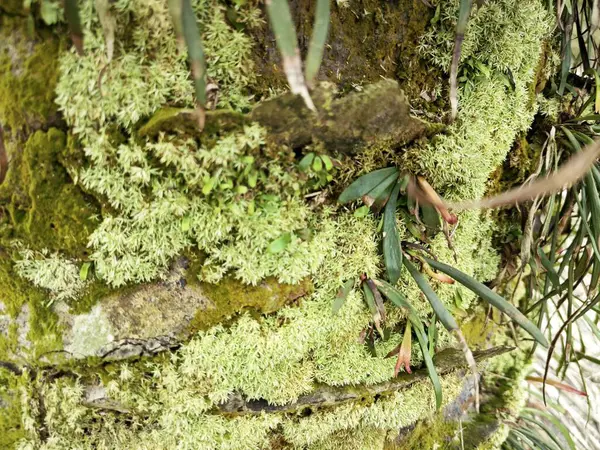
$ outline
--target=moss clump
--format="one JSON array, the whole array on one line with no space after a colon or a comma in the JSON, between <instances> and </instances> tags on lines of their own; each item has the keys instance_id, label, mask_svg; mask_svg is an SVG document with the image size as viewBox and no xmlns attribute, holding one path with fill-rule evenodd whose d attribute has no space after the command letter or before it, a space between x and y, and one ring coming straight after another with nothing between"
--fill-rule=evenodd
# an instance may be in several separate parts
<instances>
[{"instance_id":1,"label":"moss clump","mask_svg":"<svg viewBox=\"0 0 600 450\"><path fill-rule=\"evenodd\" d=\"M269 314L277 311L286 305L305 295L312 293L312 283L310 279L304 279L300 283L292 285L279 283L273 278L264 279L258 286L250 286L230 278L224 278L218 284L200 283L201 289L214 304L203 310L199 310L190 326L191 330L204 330L221 322L225 319L248 311L253 315Z\"/></svg>"},{"instance_id":2,"label":"moss clump","mask_svg":"<svg viewBox=\"0 0 600 450\"><path fill-rule=\"evenodd\" d=\"M0 448L7 449L16 448L18 442L26 437L27 435L22 422L22 411L20 395L21 386L28 384L28 374L20 375L16 375L4 368L0 368Z\"/></svg>"},{"instance_id":3,"label":"moss clump","mask_svg":"<svg viewBox=\"0 0 600 450\"><path fill-rule=\"evenodd\" d=\"M403 165L413 171L425 174L433 185L451 199L478 198L485 192L488 179L493 170L504 160L517 134L526 131L530 126L537 108L531 101L531 86L535 86L539 62L544 50L544 40L548 38L552 25L552 19L537 1L502 0L475 7L470 19L463 46L461 61L469 60L486 68L485 72L469 72L467 63L462 66L463 75L468 79L459 92L459 118L446 134L438 136L422 148L416 148L406 153ZM447 70L450 65L458 2L453 0L440 1L441 21L427 33L420 45L421 52L431 63ZM510 72L514 79L514 87L506 84L506 75Z\"/></svg>"},{"instance_id":4,"label":"moss clump","mask_svg":"<svg viewBox=\"0 0 600 450\"><path fill-rule=\"evenodd\" d=\"M13 153L10 167L5 181L0 187L0 204L7 213L2 217L3 227L0 236L4 242L17 239L30 248L57 250L73 256L84 256L89 235L98 224L93 216L99 212L91 197L86 196L77 186L72 183L68 174L59 162L59 158L65 147L66 138L63 132L53 127L46 132L38 131L29 137L22 152Z\"/></svg>"},{"instance_id":5,"label":"moss clump","mask_svg":"<svg viewBox=\"0 0 600 450\"><path fill-rule=\"evenodd\" d=\"M28 36L26 19L10 17L6 15L0 15L0 121L3 125L15 130L38 128L50 118L56 114L57 107L54 103L55 94L54 90L58 80L58 55L62 46L61 41L46 30L37 30L40 35L39 40Z\"/></svg>"},{"instance_id":6,"label":"moss clump","mask_svg":"<svg viewBox=\"0 0 600 450\"><path fill-rule=\"evenodd\" d=\"M13 263L9 255L3 252L0 255L0 285L2 289L0 296L0 303L4 304L6 314L13 320L6 336L0 333L0 360L28 360L35 362L40 356L53 351L62 349L62 341L57 316L46 306L47 300L47 294L42 290L33 286L25 280L19 277L14 270ZM23 320L16 319L23 314Z\"/></svg>"}]
</instances>

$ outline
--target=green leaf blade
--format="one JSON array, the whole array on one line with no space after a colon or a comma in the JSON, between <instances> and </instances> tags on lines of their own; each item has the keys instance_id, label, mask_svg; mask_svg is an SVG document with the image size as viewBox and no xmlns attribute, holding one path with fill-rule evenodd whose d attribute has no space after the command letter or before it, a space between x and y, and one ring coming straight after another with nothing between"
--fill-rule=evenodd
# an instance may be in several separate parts
<instances>
[{"instance_id":1,"label":"green leaf blade","mask_svg":"<svg viewBox=\"0 0 600 450\"><path fill-rule=\"evenodd\" d=\"M305 74L306 80L309 86L312 85L318 73L321 64L329 28L330 8L330 0L317 0L314 25L312 34L306 59Z\"/></svg>"},{"instance_id":2,"label":"green leaf blade","mask_svg":"<svg viewBox=\"0 0 600 450\"><path fill-rule=\"evenodd\" d=\"M384 209L383 240L383 251L386 270L388 278L392 284L396 284L400 277L402 262L402 253L396 225L396 206L401 185L397 182Z\"/></svg>"},{"instance_id":3,"label":"green leaf blade","mask_svg":"<svg viewBox=\"0 0 600 450\"><path fill-rule=\"evenodd\" d=\"M391 167L389 168L379 169L371 172L360 177L344 190L338 199L338 203L343 204L358 200L371 191L389 176L398 171L397 167Z\"/></svg>"},{"instance_id":4,"label":"green leaf blade","mask_svg":"<svg viewBox=\"0 0 600 450\"><path fill-rule=\"evenodd\" d=\"M522 313L513 305L496 293L484 285L468 275L446 264L424 257L427 263L436 269L455 279L484 300L504 313L514 320L538 342L543 347L548 348L548 342L542 332Z\"/></svg>"},{"instance_id":5,"label":"green leaf blade","mask_svg":"<svg viewBox=\"0 0 600 450\"><path fill-rule=\"evenodd\" d=\"M447 309L420 272L416 268L406 257L403 261L405 266L431 305L435 313L440 320L440 321L448 331L454 331L459 329L457 322Z\"/></svg>"}]
</instances>

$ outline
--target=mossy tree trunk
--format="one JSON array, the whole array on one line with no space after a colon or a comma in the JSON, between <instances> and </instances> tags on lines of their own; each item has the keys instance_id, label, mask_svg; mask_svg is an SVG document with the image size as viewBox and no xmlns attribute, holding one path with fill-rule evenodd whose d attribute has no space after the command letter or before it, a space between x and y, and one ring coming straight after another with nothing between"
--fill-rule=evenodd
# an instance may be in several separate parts
<instances>
[{"instance_id":1,"label":"mossy tree trunk","mask_svg":"<svg viewBox=\"0 0 600 450\"><path fill-rule=\"evenodd\" d=\"M420 426L410 433L417 420L432 419L431 441L452 447L457 421L470 404L471 385L463 383L464 368L451 351L439 358L446 410L435 416L433 391L422 370L393 381L394 359L384 357L401 342L406 320L401 310L389 310L385 336L377 336L357 285L361 274L374 277L383 273L378 217L336 205L337 196L357 176L391 164L424 177L451 199L483 195L517 138L532 123L539 88L548 74L542 58L551 23L540 2L503 0L479 7L473 20L480 28L465 45L465 58L488 67L489 71L465 70L459 122L448 124L447 73L457 2L440 1L437 9L420 0L391 2L350 0L333 3L329 39L313 97L318 113L308 112L300 99L287 93L280 58L262 6L251 2L193 1L206 47L211 105L204 130L198 132L192 112L193 92L185 57L174 38L165 0L118 2L109 7L117 25L114 60L108 62L102 28L92 0L80 1L86 55L78 57L71 47L59 2L40 0L25 11L19 0L0 5L0 289L0 444L35 448L108 447L187 448L334 448L382 448L395 440L402 427L400 445L419 447ZM462 215L450 250L441 232L425 242L438 257L487 282L494 278L500 266L494 236L501 232L497 216L469 212ZM463 328L472 347L481 350L504 344L504 328L484 323L485 311L471 294L456 286L434 286L440 297L463 317ZM515 391L490 389L484 412L466 434L472 446L498 444L498 424L493 418ZM303 55L311 35L315 2L290 2ZM404 273L399 286L430 326L433 312ZM334 167L299 170L298 162L309 152L334 159ZM337 290L350 278L357 281L340 313L330 311ZM492 362L505 374L523 364L519 356ZM440 329L437 350L452 346L449 336ZM399 232L404 239L414 240L399 217ZM422 356L415 349L412 364L422 366ZM492 39L518 46L510 51ZM526 37L514 44L512 37L525 33ZM509 70L513 86L503 81ZM240 404L253 414L240 414Z\"/></svg>"}]
</instances>

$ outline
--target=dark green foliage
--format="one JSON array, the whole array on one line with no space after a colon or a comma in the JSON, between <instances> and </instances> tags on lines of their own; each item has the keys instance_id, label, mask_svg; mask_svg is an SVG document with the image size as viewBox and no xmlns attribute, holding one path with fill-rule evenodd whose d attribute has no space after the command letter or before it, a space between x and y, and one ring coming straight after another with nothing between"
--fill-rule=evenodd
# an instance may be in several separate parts
<instances>
[{"instance_id":1,"label":"dark green foliage","mask_svg":"<svg viewBox=\"0 0 600 450\"><path fill-rule=\"evenodd\" d=\"M65 0L64 2L65 18L68 24L72 40L75 47L79 55L83 55L83 33L79 13L78 0Z\"/></svg>"},{"instance_id":2,"label":"dark green foliage","mask_svg":"<svg viewBox=\"0 0 600 450\"><path fill-rule=\"evenodd\" d=\"M402 264L402 253L396 225L396 206L400 189L400 184L398 181L392 191L390 198L385 207L384 213L383 236L383 251L387 275L388 278L392 284L396 284L400 277L400 273Z\"/></svg>"}]
</instances>

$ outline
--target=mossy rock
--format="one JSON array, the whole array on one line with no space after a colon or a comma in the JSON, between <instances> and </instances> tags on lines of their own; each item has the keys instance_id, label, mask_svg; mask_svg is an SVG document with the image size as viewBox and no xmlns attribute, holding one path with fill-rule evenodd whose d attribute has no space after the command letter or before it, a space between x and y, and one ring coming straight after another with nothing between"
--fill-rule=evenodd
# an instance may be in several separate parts
<instances>
[{"instance_id":1,"label":"mossy rock","mask_svg":"<svg viewBox=\"0 0 600 450\"><path fill-rule=\"evenodd\" d=\"M323 83L311 93L318 111L316 114L309 110L298 95L284 94L257 104L251 113L244 115L230 111L211 111L207 112L205 129L199 132L196 125L197 119L193 111L186 109L164 108L155 113L138 131L139 137L153 137L162 132L175 132L203 139L216 133L225 133L252 122L257 122L269 131L267 139L276 146L285 145L296 150L314 142L323 143L327 150L336 154L355 154L372 145L402 146L426 135L430 135L440 131L440 125L435 126L411 115L409 100L397 82L392 80L383 80L366 87L361 91L338 97L337 89L330 83Z\"/></svg>"},{"instance_id":2,"label":"mossy rock","mask_svg":"<svg viewBox=\"0 0 600 450\"><path fill-rule=\"evenodd\" d=\"M14 144L9 148L10 164L6 179L0 187L0 237L6 246L9 241L18 240L28 248L57 250L72 256L82 257L86 255L87 238L97 225L98 207L93 198L86 195L73 183L64 167L60 164L59 160L66 144L66 136L62 131L52 128L46 132L38 131L31 135L21 151L18 145Z\"/></svg>"},{"instance_id":3,"label":"mossy rock","mask_svg":"<svg viewBox=\"0 0 600 450\"><path fill-rule=\"evenodd\" d=\"M35 30L29 29L27 19L0 14L0 123L14 131L27 131L40 128L49 122L56 123L61 122L54 101L55 95L54 91L58 80L58 60L59 52L64 46L64 42L42 26Z\"/></svg>"},{"instance_id":4,"label":"mossy rock","mask_svg":"<svg viewBox=\"0 0 600 450\"><path fill-rule=\"evenodd\" d=\"M8 326L4 328L0 326L0 360L11 360L20 362L29 361L35 362L41 357L55 351L62 350L61 333L56 314L47 307L48 298L46 293L42 290L34 287L15 273L12 260L6 252L0 250L0 285L2 289L0 296L0 323L6 322Z\"/></svg>"},{"instance_id":5,"label":"mossy rock","mask_svg":"<svg viewBox=\"0 0 600 450\"><path fill-rule=\"evenodd\" d=\"M308 280L296 285L279 284L275 279L268 279L257 286L248 286L232 278L226 278L217 284L186 282L186 261L182 258L172 268L166 279L160 282L143 284L135 287L115 292L105 297L96 299L97 303L86 313L74 314L65 303L58 303L55 308L59 316L59 322L64 329L63 342L68 355L74 358L97 357L109 359L122 359L143 355L151 355L178 346L200 330L205 330L245 312L259 316L272 313L312 291L312 283Z\"/></svg>"}]
</instances>

